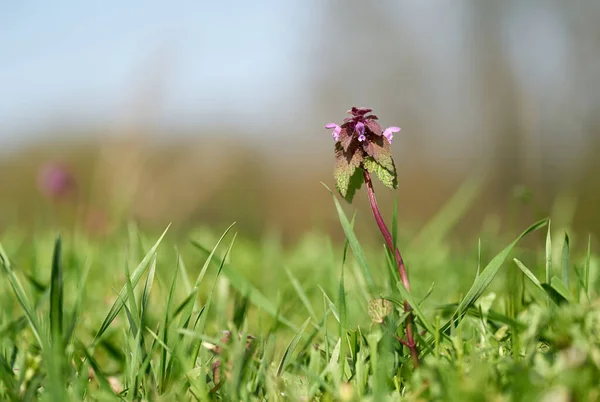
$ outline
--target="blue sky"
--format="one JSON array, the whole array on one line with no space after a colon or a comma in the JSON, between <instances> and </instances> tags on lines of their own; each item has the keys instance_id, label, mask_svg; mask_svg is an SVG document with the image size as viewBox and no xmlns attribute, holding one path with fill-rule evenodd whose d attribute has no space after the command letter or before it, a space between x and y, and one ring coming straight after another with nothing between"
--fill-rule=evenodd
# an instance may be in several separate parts
<instances>
[{"instance_id":1,"label":"blue sky","mask_svg":"<svg viewBox=\"0 0 600 402\"><path fill-rule=\"evenodd\" d=\"M167 120L198 121L215 113L231 113L242 118L253 118L255 108L276 107L282 103L279 97L291 92L301 97L303 84L294 74L298 56L297 47L302 45L301 36L310 11L309 2L281 1L151 1L133 0L124 2L112 0L97 2L69 0L2 2L0 6L0 89L0 138L6 139L9 132L22 131L56 119L71 117L99 119L118 115L119 110L135 101L136 91L142 91L145 81L154 80L165 87L162 111Z\"/></svg>"},{"instance_id":2,"label":"blue sky","mask_svg":"<svg viewBox=\"0 0 600 402\"><path fill-rule=\"evenodd\" d=\"M297 120L315 94L311 75L316 68L336 74L336 64L322 65L315 47L323 43L339 52L355 51L344 37L333 39L327 37L326 23L339 11L335 8L329 17L321 13L323 2L300 0L223 1L155 0L104 1L62 0L0 1L0 150L31 138L26 135L54 124L92 121L117 124L142 105L149 104L152 123L185 125L227 119L232 125L253 123L255 136L267 131L260 128L269 125L302 124ZM372 41L391 41L397 63L403 63L403 49L414 47L420 58L422 78L405 102L412 102L399 115L424 113L423 124L435 124L428 130L434 133L453 130L455 137L472 129L464 125L477 114L465 88L472 84L472 67L479 63L470 56L469 43L475 32L469 30L468 20L470 0L441 0L434 2L402 2L388 0L390 22L398 26L398 37L367 37ZM531 93L541 120L554 129L556 137L572 144L576 131L572 122L580 121L579 113L596 107L597 102L590 102L591 94L596 93L597 74L587 73L588 81L584 81L571 54L565 17L558 8L514 3L503 17L502 42L517 80ZM357 88L356 98L390 99L411 80L399 76L381 87L367 64L344 65L346 72L363 77ZM366 4L337 2L333 7L354 7L357 15ZM349 21L348 26L362 34L360 21ZM557 109L573 116L572 121L557 117ZM338 99L344 109L354 99ZM381 93L371 91L376 86Z\"/></svg>"}]
</instances>

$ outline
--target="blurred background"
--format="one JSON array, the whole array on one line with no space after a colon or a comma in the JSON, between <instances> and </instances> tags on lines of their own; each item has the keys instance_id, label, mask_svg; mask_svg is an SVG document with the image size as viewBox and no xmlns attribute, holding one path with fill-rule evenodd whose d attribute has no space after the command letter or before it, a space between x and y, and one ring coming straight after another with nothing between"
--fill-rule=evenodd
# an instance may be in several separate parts
<instances>
[{"instance_id":1,"label":"blurred background","mask_svg":"<svg viewBox=\"0 0 600 402\"><path fill-rule=\"evenodd\" d=\"M399 174L399 188L395 193L377 187L388 218L397 199L402 232L419 231L456 193L463 206L457 232L466 236L482 231L515 231L544 216L555 215L581 232L600 234L600 163L597 157L600 146L600 1L494 1L463 0L415 1L220 1L127 1L84 2L63 0L0 2L0 230L17 225L26 228L79 224L91 233L104 235L131 219L146 228L162 228L171 221L179 232L202 224L220 231L234 220L242 232L252 236L273 230L289 241L310 230L326 231L339 239L342 234L331 198L320 182L333 186L333 139L324 124L341 121L351 105L373 107L383 126L401 126L392 146ZM376 234L363 193L354 202L361 212L358 224Z\"/></svg>"}]
</instances>

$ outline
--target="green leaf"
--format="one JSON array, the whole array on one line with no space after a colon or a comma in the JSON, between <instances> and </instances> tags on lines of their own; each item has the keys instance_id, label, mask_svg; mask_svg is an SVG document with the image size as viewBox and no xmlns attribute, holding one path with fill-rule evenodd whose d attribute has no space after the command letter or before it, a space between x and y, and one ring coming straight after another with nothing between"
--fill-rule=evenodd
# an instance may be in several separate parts
<instances>
[{"instance_id":1,"label":"green leaf","mask_svg":"<svg viewBox=\"0 0 600 402\"><path fill-rule=\"evenodd\" d=\"M277 306L261 293L259 289L257 288L241 274L237 271L226 265L221 267L221 263L215 255L214 257L214 250L211 252L198 243L194 242L192 244L202 252L209 254L207 261L217 266L227 278L231 286L246 296L254 305L275 318L279 322L291 329L295 331L297 328L292 322L278 315L278 311Z\"/></svg>"},{"instance_id":2,"label":"green leaf","mask_svg":"<svg viewBox=\"0 0 600 402\"><path fill-rule=\"evenodd\" d=\"M537 278L521 261L516 258L513 259L513 260L517 266L527 277L535 286L541 290L543 290L542 284L540 282Z\"/></svg>"},{"instance_id":3,"label":"green leaf","mask_svg":"<svg viewBox=\"0 0 600 402\"><path fill-rule=\"evenodd\" d=\"M21 284L13 270L9 259L2 245L0 243L0 262L4 268L5 272L7 273L9 282L18 301L21 306L30 325L32 331L40 347L44 347L45 345L40 334L39 328L39 323L32 304L27 297L25 292Z\"/></svg>"},{"instance_id":4,"label":"green leaf","mask_svg":"<svg viewBox=\"0 0 600 402\"><path fill-rule=\"evenodd\" d=\"M396 171L393 159L391 153L390 146L386 139L382 136L378 136L367 142L363 147L368 156L375 160L376 162L395 176Z\"/></svg>"},{"instance_id":5,"label":"green leaf","mask_svg":"<svg viewBox=\"0 0 600 402\"><path fill-rule=\"evenodd\" d=\"M588 238L587 253L586 257L585 270L584 278L585 288L586 294L589 294L589 277L590 273L591 255L591 235L589 235Z\"/></svg>"},{"instance_id":6,"label":"green leaf","mask_svg":"<svg viewBox=\"0 0 600 402\"><path fill-rule=\"evenodd\" d=\"M564 298L568 301L571 301L572 297L571 293L568 288L568 287L559 277L555 276L551 278L550 286Z\"/></svg>"},{"instance_id":7,"label":"green leaf","mask_svg":"<svg viewBox=\"0 0 600 402\"><path fill-rule=\"evenodd\" d=\"M537 222L528 228L492 259L476 279L464 298L459 304L456 310L452 316L442 327L440 330L444 334L455 323L459 322L469 309L483 293L491 283L493 279L517 243L526 235L547 225L549 219L544 219ZM429 346L434 343L434 337L430 337L427 342Z\"/></svg>"},{"instance_id":8,"label":"green leaf","mask_svg":"<svg viewBox=\"0 0 600 402\"><path fill-rule=\"evenodd\" d=\"M475 281L471 288L459 305L456 313L460 316L480 297L490 284L504 262L514 247L523 237L532 232L538 230L546 225L548 221L545 219L534 224L527 229L502 251L495 256L481 273L479 277Z\"/></svg>"},{"instance_id":9,"label":"green leaf","mask_svg":"<svg viewBox=\"0 0 600 402\"><path fill-rule=\"evenodd\" d=\"M429 333L433 335L435 331L433 324L429 321L422 310L420 306L413 297L411 293L407 291L407 290L401 282L398 282L396 286L398 290L404 299L407 300L413 311L423 326ZM389 300L403 306L403 303L399 304L399 302L393 298Z\"/></svg>"},{"instance_id":10,"label":"green leaf","mask_svg":"<svg viewBox=\"0 0 600 402\"><path fill-rule=\"evenodd\" d=\"M563 246L561 262L562 280L564 284L568 286L569 280L569 269L570 255L569 238L567 232L565 235Z\"/></svg>"},{"instance_id":11,"label":"green leaf","mask_svg":"<svg viewBox=\"0 0 600 402\"><path fill-rule=\"evenodd\" d=\"M558 305L569 302L568 301L568 299L563 296L558 292L550 285L546 283L543 283L542 286L549 297L552 300Z\"/></svg>"},{"instance_id":12,"label":"green leaf","mask_svg":"<svg viewBox=\"0 0 600 402\"><path fill-rule=\"evenodd\" d=\"M361 186L364 179L360 165L363 159L363 151L357 147L352 147L345 151L344 150L339 142L337 142L335 150L336 163L335 165L334 176L336 187L342 196L349 202L351 202L355 193Z\"/></svg>"},{"instance_id":13,"label":"green leaf","mask_svg":"<svg viewBox=\"0 0 600 402\"><path fill-rule=\"evenodd\" d=\"M311 316L316 321L318 320L317 316L313 308L307 295L302 286L298 280L287 267L284 267L289 279L299 298L304 306Z\"/></svg>"},{"instance_id":14,"label":"green leaf","mask_svg":"<svg viewBox=\"0 0 600 402\"><path fill-rule=\"evenodd\" d=\"M387 187L391 189L397 189L397 177L395 169L391 171L388 170L372 158L368 157L363 160L363 165L369 173L375 173L381 182Z\"/></svg>"},{"instance_id":15,"label":"green leaf","mask_svg":"<svg viewBox=\"0 0 600 402\"><path fill-rule=\"evenodd\" d=\"M339 202L331 190L325 185L324 186L332 195L338 214L342 226L351 249L361 269L366 282L372 295L375 291L375 284L363 250L353 230L352 226L342 208Z\"/></svg>"},{"instance_id":16,"label":"green leaf","mask_svg":"<svg viewBox=\"0 0 600 402\"><path fill-rule=\"evenodd\" d=\"M62 343L63 323L63 273L61 259L61 240L59 236L55 242L52 264L50 298L50 325L51 333L50 333L53 344Z\"/></svg>"},{"instance_id":17,"label":"green leaf","mask_svg":"<svg viewBox=\"0 0 600 402\"><path fill-rule=\"evenodd\" d=\"M548 223L548 227L546 239L545 254L545 266L546 282L549 283L552 276L552 251L551 228L551 222L549 219Z\"/></svg>"},{"instance_id":18,"label":"green leaf","mask_svg":"<svg viewBox=\"0 0 600 402\"><path fill-rule=\"evenodd\" d=\"M304 332L311 321L311 317L308 317L292 339L288 345L283 355L277 370L277 376L281 376L282 373L301 339Z\"/></svg>"},{"instance_id":19,"label":"green leaf","mask_svg":"<svg viewBox=\"0 0 600 402\"><path fill-rule=\"evenodd\" d=\"M542 284L537 278L519 259L515 258L513 260L517 266L534 285L540 290L545 293L547 293Z\"/></svg>"},{"instance_id":20,"label":"green leaf","mask_svg":"<svg viewBox=\"0 0 600 402\"><path fill-rule=\"evenodd\" d=\"M97 344L101 337L108 328L123 307L124 303L128 300L127 284L123 286L109 312L105 318L94 338L91 348ZM128 279L134 287L149 267L151 261L155 258L156 250L169 229L170 225L169 225L156 242L147 253Z\"/></svg>"}]
</instances>

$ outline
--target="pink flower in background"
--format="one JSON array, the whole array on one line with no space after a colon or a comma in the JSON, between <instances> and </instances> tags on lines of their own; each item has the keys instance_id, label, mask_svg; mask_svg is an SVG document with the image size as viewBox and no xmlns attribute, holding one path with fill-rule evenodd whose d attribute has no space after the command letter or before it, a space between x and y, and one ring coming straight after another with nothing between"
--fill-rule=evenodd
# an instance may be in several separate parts
<instances>
[{"instance_id":1,"label":"pink flower in background","mask_svg":"<svg viewBox=\"0 0 600 402\"><path fill-rule=\"evenodd\" d=\"M38 186L41 192L49 198L56 199L63 198L73 193L76 188L76 182L70 171L63 165L55 163L50 163L45 165L40 169L38 177Z\"/></svg>"}]
</instances>

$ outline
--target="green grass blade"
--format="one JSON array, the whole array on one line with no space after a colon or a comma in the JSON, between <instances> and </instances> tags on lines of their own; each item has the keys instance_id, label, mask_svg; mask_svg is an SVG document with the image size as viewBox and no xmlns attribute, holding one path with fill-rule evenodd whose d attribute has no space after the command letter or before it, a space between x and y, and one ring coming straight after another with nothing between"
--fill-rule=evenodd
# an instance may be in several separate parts
<instances>
[{"instance_id":1,"label":"green grass blade","mask_svg":"<svg viewBox=\"0 0 600 402\"><path fill-rule=\"evenodd\" d=\"M287 347L278 366L277 372L277 376L281 376L292 356L297 346L301 339L303 334L310 322L312 318L310 317L305 320L305 321L290 342Z\"/></svg>"},{"instance_id":2,"label":"green grass blade","mask_svg":"<svg viewBox=\"0 0 600 402\"><path fill-rule=\"evenodd\" d=\"M517 266L534 285L539 289L543 291L543 288L541 283L537 278L520 260L516 258L513 259L513 260Z\"/></svg>"},{"instance_id":3,"label":"green grass blade","mask_svg":"<svg viewBox=\"0 0 600 402\"><path fill-rule=\"evenodd\" d=\"M162 335L161 339L156 338L161 344L168 345L169 343L169 333L172 319L174 318L173 309L174 298L179 267L178 266L173 275L165 309L165 315L163 321ZM167 347L162 347L158 370L159 374L159 392L164 393L165 392L168 379L168 374L167 369L168 365L167 360ZM177 256L177 264L181 261L179 253Z\"/></svg>"},{"instance_id":4,"label":"green grass blade","mask_svg":"<svg viewBox=\"0 0 600 402\"><path fill-rule=\"evenodd\" d=\"M311 316L315 321L315 322L319 320L314 310L306 293L297 279L287 267L284 268L293 287L302 303Z\"/></svg>"},{"instance_id":5,"label":"green grass blade","mask_svg":"<svg viewBox=\"0 0 600 402\"><path fill-rule=\"evenodd\" d=\"M50 332L52 344L62 344L63 336L63 301L64 297L63 290L63 273L61 257L61 251L62 245L60 236L55 241L51 272L50 303Z\"/></svg>"},{"instance_id":6,"label":"green grass blade","mask_svg":"<svg viewBox=\"0 0 600 402\"><path fill-rule=\"evenodd\" d=\"M79 319L79 315L82 309L84 296L85 286L89 273L91 265L88 261L85 265L82 273L79 280L76 297L74 303L69 325L67 329L66 329L64 341L65 345L68 345L72 337Z\"/></svg>"},{"instance_id":7,"label":"green grass blade","mask_svg":"<svg viewBox=\"0 0 600 402\"><path fill-rule=\"evenodd\" d=\"M340 355L340 364L341 368L340 373L340 381L344 381L345 372L346 352L347 344L348 322L348 314L347 310L345 286L344 275L344 267L342 266L341 276L339 285L338 296L338 308L340 320L339 327L339 335L341 340Z\"/></svg>"},{"instance_id":8,"label":"green grass blade","mask_svg":"<svg viewBox=\"0 0 600 402\"><path fill-rule=\"evenodd\" d=\"M563 245L561 263L562 280L568 288L569 282L569 271L570 255L570 251L569 238L567 233L565 233L564 241Z\"/></svg>"},{"instance_id":9,"label":"green grass blade","mask_svg":"<svg viewBox=\"0 0 600 402\"><path fill-rule=\"evenodd\" d=\"M222 258L216 275L215 276L211 289L206 301L204 308L204 312L200 318L197 328L197 332L201 334L204 332L206 321L212 302L213 295L217 284L218 279L225 265L226 261L228 261L229 257L237 236L237 233L235 233L227 249Z\"/></svg>"},{"instance_id":10,"label":"green grass blade","mask_svg":"<svg viewBox=\"0 0 600 402\"><path fill-rule=\"evenodd\" d=\"M435 329L422 310L420 306L416 301L410 292L408 292L402 283L398 282L396 287L404 299L408 301L415 315L419 320L425 329L431 334L435 334ZM395 299L391 298L389 300L403 307L404 303Z\"/></svg>"},{"instance_id":11,"label":"green grass blade","mask_svg":"<svg viewBox=\"0 0 600 402\"><path fill-rule=\"evenodd\" d=\"M352 226L342 208L334 193L324 184L323 184L331 194L333 198L340 222L355 258L362 270L362 273L370 291L371 295L375 294L375 284L363 250L353 230Z\"/></svg>"},{"instance_id":12,"label":"green grass blade","mask_svg":"<svg viewBox=\"0 0 600 402\"><path fill-rule=\"evenodd\" d=\"M515 246L524 236L541 228L547 225L548 220L544 219L532 225L523 232L511 243L503 250L494 257L481 273L460 303L456 313L459 317L471 306L472 306L488 287Z\"/></svg>"},{"instance_id":13,"label":"green grass blade","mask_svg":"<svg viewBox=\"0 0 600 402\"><path fill-rule=\"evenodd\" d=\"M117 298L111 308L97 332L92 342L91 347L95 346L123 307L123 303L127 302L127 284L121 290ZM130 280L133 286L136 286L142 276L148 268L151 261L153 259L157 249L167 232L170 226L169 225L141 261L128 280Z\"/></svg>"},{"instance_id":14,"label":"green grass blade","mask_svg":"<svg viewBox=\"0 0 600 402\"><path fill-rule=\"evenodd\" d=\"M398 235L398 200L397 196L394 200L394 206L392 220L392 230L391 228L392 234L392 239L394 247L397 247Z\"/></svg>"},{"instance_id":15,"label":"green grass blade","mask_svg":"<svg viewBox=\"0 0 600 402\"><path fill-rule=\"evenodd\" d=\"M214 248L208 253L208 257L203 266L200 273L197 278L195 284L194 282L194 287L198 287L202 280L210 264L213 260L214 255L216 250L221 242L235 224L235 222L229 226L221 236L217 242ZM205 252L208 251L203 246L196 242L192 240L192 244L197 248Z\"/></svg>"},{"instance_id":16,"label":"green grass blade","mask_svg":"<svg viewBox=\"0 0 600 402\"><path fill-rule=\"evenodd\" d=\"M266 297L242 275L230 267L228 266L224 266L222 271L229 281L232 287L244 294L246 294L250 301L257 307L270 315L293 331L297 331L297 327L290 321L278 314L278 307Z\"/></svg>"},{"instance_id":17,"label":"green grass blade","mask_svg":"<svg viewBox=\"0 0 600 402\"><path fill-rule=\"evenodd\" d=\"M591 235L589 235L588 238L587 253L586 257L585 270L584 276L585 290L589 298L590 273L591 263Z\"/></svg>"},{"instance_id":18,"label":"green grass blade","mask_svg":"<svg viewBox=\"0 0 600 402\"><path fill-rule=\"evenodd\" d=\"M545 266L546 280L545 282L549 284L552 276L552 251L551 228L551 220L548 220L548 227L546 239L545 254Z\"/></svg>"},{"instance_id":19,"label":"green grass blade","mask_svg":"<svg viewBox=\"0 0 600 402\"><path fill-rule=\"evenodd\" d=\"M482 253L481 242L481 238L478 238L478 253L477 266L476 279L479 277L481 270Z\"/></svg>"},{"instance_id":20,"label":"green grass blade","mask_svg":"<svg viewBox=\"0 0 600 402\"><path fill-rule=\"evenodd\" d=\"M40 347L44 348L45 343L40 334L38 321L31 303L27 297L25 292L20 282L12 269L10 261L1 243L0 245L0 261L7 275L11 287L26 316L32 331Z\"/></svg>"},{"instance_id":21,"label":"green grass blade","mask_svg":"<svg viewBox=\"0 0 600 402\"><path fill-rule=\"evenodd\" d=\"M550 279L552 280L551 281L550 286L559 294L568 301L572 301L572 295L568 287L559 277L555 276Z\"/></svg>"},{"instance_id":22,"label":"green grass blade","mask_svg":"<svg viewBox=\"0 0 600 402\"><path fill-rule=\"evenodd\" d=\"M333 302L329 297L324 289L319 285L320 286L318 286L322 293L326 303L329 309L332 313L339 325L340 322L340 316L338 311L337 308Z\"/></svg>"}]
</instances>

